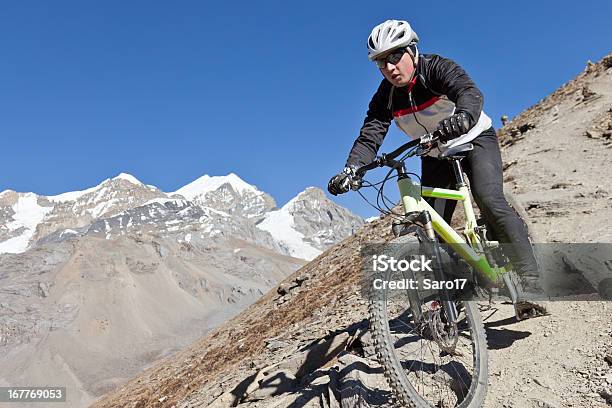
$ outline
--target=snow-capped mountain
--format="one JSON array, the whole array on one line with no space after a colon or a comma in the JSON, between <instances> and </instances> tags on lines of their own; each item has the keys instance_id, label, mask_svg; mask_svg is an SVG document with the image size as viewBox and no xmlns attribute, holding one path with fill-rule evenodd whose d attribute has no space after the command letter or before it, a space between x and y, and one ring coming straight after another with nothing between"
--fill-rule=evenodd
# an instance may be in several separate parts
<instances>
[{"instance_id":1,"label":"snow-capped mountain","mask_svg":"<svg viewBox=\"0 0 612 408\"><path fill-rule=\"evenodd\" d=\"M25 251L31 243L62 228L78 228L88 225L97 219L111 215L128 208L133 208L153 198L166 196L162 192L151 186L146 186L131 175L122 174L112 179L108 179L96 186L82 191L69 192L55 196L39 196L33 193L18 193L9 190L0 193L0 253L20 253Z\"/></svg>"},{"instance_id":2,"label":"snow-capped mountain","mask_svg":"<svg viewBox=\"0 0 612 408\"><path fill-rule=\"evenodd\" d=\"M263 221L259 223L257 227L270 233L288 252L292 256L303 259L312 260L328 247L351 235L364 223L363 219L330 201L319 188L309 187L278 210L266 213Z\"/></svg>"},{"instance_id":3,"label":"snow-capped mountain","mask_svg":"<svg viewBox=\"0 0 612 408\"><path fill-rule=\"evenodd\" d=\"M166 193L153 186L146 185L131 175L123 173L89 189L52 196L40 196L33 193L19 193L8 191L0 192L0 253L21 253L35 246L91 235L112 239L124 235L149 233L181 239L188 237L195 239L208 239L218 236L241 239L272 250L277 253L310 260L327 247L351 234L364 221L326 199L321 189L309 188L277 211L273 198L231 173L226 176L203 176L172 193Z\"/></svg>"},{"instance_id":4,"label":"snow-capped mountain","mask_svg":"<svg viewBox=\"0 0 612 408\"><path fill-rule=\"evenodd\" d=\"M200 205L213 208L230 214L252 219L256 222L262 218L265 213L275 208L276 204L273 198L267 194L258 190L256 187L247 183L241 179L234 173L231 173L226 176L213 176L205 175L185 186L175 192L183 197Z\"/></svg>"}]
</instances>

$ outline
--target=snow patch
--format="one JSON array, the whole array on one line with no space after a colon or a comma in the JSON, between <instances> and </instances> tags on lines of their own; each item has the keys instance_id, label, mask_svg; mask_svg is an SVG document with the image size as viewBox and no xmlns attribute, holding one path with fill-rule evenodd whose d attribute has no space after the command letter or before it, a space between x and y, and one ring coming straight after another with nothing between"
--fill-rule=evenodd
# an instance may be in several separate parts
<instances>
[{"instance_id":1,"label":"snow patch","mask_svg":"<svg viewBox=\"0 0 612 408\"><path fill-rule=\"evenodd\" d=\"M106 179L96 186L84 190L68 192L53 196L46 196L51 201L57 203L62 203L66 202L75 201L84 196L88 194L103 189L93 198L89 201L95 201L99 200L101 195L102 195L107 191L104 187L109 181L124 180L136 185L145 185L133 176L126 173L122 173L112 179ZM148 186L149 188L154 186Z\"/></svg>"},{"instance_id":2,"label":"snow patch","mask_svg":"<svg viewBox=\"0 0 612 408\"><path fill-rule=\"evenodd\" d=\"M63 235L78 235L78 232L74 230L71 229L67 229L62 232L61 232L59 237L61 238L65 236Z\"/></svg>"},{"instance_id":3,"label":"snow patch","mask_svg":"<svg viewBox=\"0 0 612 408\"><path fill-rule=\"evenodd\" d=\"M97 205L92 209L87 209L86 211L91 215L93 219L97 219L98 218L102 215L108 210L112 208L113 205L119 201L118 199L112 199L107 201L103 201Z\"/></svg>"},{"instance_id":4,"label":"snow patch","mask_svg":"<svg viewBox=\"0 0 612 408\"><path fill-rule=\"evenodd\" d=\"M173 193L175 194L179 194L188 199L191 200L197 197L202 196L209 192L218 189L222 184L229 183L235 191L237 191L241 195L248 191L259 195L263 194L254 186L247 183L235 174L231 173L226 176L213 176L205 175L190 183Z\"/></svg>"},{"instance_id":5,"label":"snow patch","mask_svg":"<svg viewBox=\"0 0 612 408\"><path fill-rule=\"evenodd\" d=\"M270 233L274 239L283 244L287 247L291 256L307 260L312 260L323 252L304 241L304 235L295 229L295 225L293 217L289 211L292 207L297 197L296 197L279 210L273 211L266 214L264 219L261 223L257 224L257 227Z\"/></svg>"},{"instance_id":6,"label":"snow patch","mask_svg":"<svg viewBox=\"0 0 612 408\"><path fill-rule=\"evenodd\" d=\"M75 201L81 197L90 193L97 191L102 185L108 181L107 179L99 185L85 190L79 191L68 192L53 196L47 196L47 199L51 201L51 202L60 203Z\"/></svg>"},{"instance_id":7,"label":"snow patch","mask_svg":"<svg viewBox=\"0 0 612 408\"><path fill-rule=\"evenodd\" d=\"M138 180L138 179L131 175L126 173L122 173L112 179L113 181L118 180L124 180L136 185L144 185L143 183Z\"/></svg>"},{"instance_id":8,"label":"snow patch","mask_svg":"<svg viewBox=\"0 0 612 408\"><path fill-rule=\"evenodd\" d=\"M23 229L20 235L4 241L0 243L0 253L11 253L16 254L25 252L30 242L36 231L36 227L40 224L46 215L54 207L43 207L38 204L38 195L31 193L20 195L18 200L12 207L14 212L13 221L7 224L8 230L13 231Z\"/></svg>"}]
</instances>

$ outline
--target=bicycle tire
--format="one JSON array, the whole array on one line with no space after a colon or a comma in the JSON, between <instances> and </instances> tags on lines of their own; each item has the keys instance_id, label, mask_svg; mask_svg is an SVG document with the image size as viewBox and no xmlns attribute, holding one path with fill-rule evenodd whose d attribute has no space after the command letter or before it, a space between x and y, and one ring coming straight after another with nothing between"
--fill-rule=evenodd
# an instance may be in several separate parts
<instances>
[{"instance_id":1,"label":"bicycle tire","mask_svg":"<svg viewBox=\"0 0 612 408\"><path fill-rule=\"evenodd\" d=\"M383 368L384 374L395 398L395 404L402 407L419 408L431 408L437 406L420 394L402 365L401 357L396 347L397 342L392 339L388 306L388 290L371 290L369 307L370 317L370 326L379 363ZM470 345L473 352L472 362L473 368L469 388L460 402L458 395L456 407L463 408L472 408L481 407L486 396L488 372L488 355L486 335L483 323L476 302L462 302L465 319L470 336ZM399 251L418 243L419 239L415 234L410 234L395 239L389 243L403 245L394 245ZM431 375L434 383L438 381L435 377L439 371L445 371L444 380L448 382L447 367L439 366L434 363L433 368L437 370ZM392 255L397 259L403 259L411 254L397 253ZM433 364L420 362L421 367ZM430 348L434 361L436 353ZM454 370L460 376L457 367L453 365ZM410 370L415 362L412 361L409 368ZM419 375L411 373L412 378ZM391 272L385 272L387 278Z\"/></svg>"}]
</instances>

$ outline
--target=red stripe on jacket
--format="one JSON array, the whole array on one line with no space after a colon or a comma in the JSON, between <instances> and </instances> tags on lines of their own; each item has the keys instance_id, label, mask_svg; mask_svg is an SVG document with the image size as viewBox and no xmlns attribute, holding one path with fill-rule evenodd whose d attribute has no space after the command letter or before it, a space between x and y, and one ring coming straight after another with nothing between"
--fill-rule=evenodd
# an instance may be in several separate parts
<instances>
[{"instance_id":1,"label":"red stripe on jacket","mask_svg":"<svg viewBox=\"0 0 612 408\"><path fill-rule=\"evenodd\" d=\"M417 106L404 109L392 112L394 117L404 116L404 115L423 110L429 107L435 103L441 98L438 97L432 97L431 99Z\"/></svg>"}]
</instances>

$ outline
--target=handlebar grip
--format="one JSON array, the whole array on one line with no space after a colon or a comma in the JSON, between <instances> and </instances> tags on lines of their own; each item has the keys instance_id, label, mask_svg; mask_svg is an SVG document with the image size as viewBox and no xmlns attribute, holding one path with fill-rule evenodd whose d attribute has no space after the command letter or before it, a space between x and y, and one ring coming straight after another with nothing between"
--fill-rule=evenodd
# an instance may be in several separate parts
<instances>
[{"instance_id":1,"label":"handlebar grip","mask_svg":"<svg viewBox=\"0 0 612 408\"><path fill-rule=\"evenodd\" d=\"M367 171L371 170L380 166L380 163L378 157L376 160L370 163L359 168L355 171L356 176L360 178L364 176Z\"/></svg>"}]
</instances>

